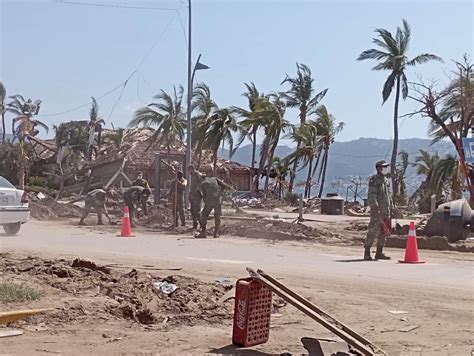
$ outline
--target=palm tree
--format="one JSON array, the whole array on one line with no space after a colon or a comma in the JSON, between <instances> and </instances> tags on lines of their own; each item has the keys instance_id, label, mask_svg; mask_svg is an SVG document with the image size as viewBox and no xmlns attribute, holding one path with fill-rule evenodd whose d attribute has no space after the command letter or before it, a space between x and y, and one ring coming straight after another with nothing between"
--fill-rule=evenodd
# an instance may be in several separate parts
<instances>
[{"instance_id":1,"label":"palm tree","mask_svg":"<svg viewBox=\"0 0 474 356\"><path fill-rule=\"evenodd\" d=\"M315 111L316 115L316 127L319 137L320 135L322 154L321 175L322 177L320 185L320 189L318 197L321 198L324 188L327 167L329 155L329 150L331 145L334 141L337 134L341 132L345 125L346 124L342 122L336 123L335 117L329 113L324 105L320 105Z\"/></svg>"},{"instance_id":2,"label":"palm tree","mask_svg":"<svg viewBox=\"0 0 474 356\"><path fill-rule=\"evenodd\" d=\"M5 87L1 81L0 82L0 111L2 118L2 142L6 141L5 140L6 134L5 119L6 105L5 101L6 97L6 91Z\"/></svg>"},{"instance_id":3,"label":"palm tree","mask_svg":"<svg viewBox=\"0 0 474 356\"><path fill-rule=\"evenodd\" d=\"M96 149L94 146L95 132L98 132L97 147L100 150L102 127L102 125L105 125L105 121L101 118L100 118L98 113L99 109L96 99L93 97L91 97L92 101L92 104L89 116L89 121L86 127L89 133L89 139L87 149L87 155L90 160L92 157L92 151ZM96 152L97 155L97 149Z\"/></svg>"},{"instance_id":4,"label":"palm tree","mask_svg":"<svg viewBox=\"0 0 474 356\"><path fill-rule=\"evenodd\" d=\"M265 135L264 144L262 145L261 156L261 162L266 162L266 177L264 187L265 194L268 194L268 186L270 174L272 167L274 155L282 133L284 133L289 125L288 121L284 118L286 110L286 104L282 99L280 94L272 93L265 98L265 103L264 108L261 114L261 120L264 127Z\"/></svg>"},{"instance_id":5,"label":"palm tree","mask_svg":"<svg viewBox=\"0 0 474 356\"><path fill-rule=\"evenodd\" d=\"M47 133L49 129L48 126L39 120L32 118L38 114L40 109L41 101L37 100L33 102L32 99L25 100L23 96L19 95L9 96L11 100L6 106L7 111L16 115L12 121L12 132L16 138L22 141L29 136L36 136L39 132L36 128L36 126L41 126Z\"/></svg>"},{"instance_id":6,"label":"palm tree","mask_svg":"<svg viewBox=\"0 0 474 356\"><path fill-rule=\"evenodd\" d=\"M299 126L293 128L292 132L289 135L290 138L299 143L296 151L289 155L286 159L290 162L294 164L295 161L302 160L303 162L301 169L308 167L307 177L305 187L304 197L310 197L312 182L312 178L316 172L317 164L313 166L314 161L321 151L321 138L318 133L317 128L317 124L314 120L309 120Z\"/></svg>"},{"instance_id":7,"label":"palm tree","mask_svg":"<svg viewBox=\"0 0 474 356\"><path fill-rule=\"evenodd\" d=\"M6 105L7 111L8 111L16 115L12 121L12 132L14 135L14 139L18 137L19 143L18 174L19 188L24 189L26 171L28 167L28 148L25 140L29 137L35 137L39 132L36 128L36 126L41 126L47 133L48 129L48 126L42 122L33 118L33 116L38 115L40 109L41 101L37 100L33 102L32 99L25 100L23 96L19 95L10 96L11 101Z\"/></svg>"},{"instance_id":8,"label":"palm tree","mask_svg":"<svg viewBox=\"0 0 474 356\"><path fill-rule=\"evenodd\" d=\"M259 92L254 83L252 81L250 84L244 83L247 90L246 92L242 94L248 100L248 110L240 107L232 107L232 110L239 116L243 118L243 120L239 122L240 130L240 135L238 143L236 144L236 148L238 148L246 137L250 140L252 144L251 169L255 168L257 139L257 133L262 123L262 118L260 114L262 110L262 105L265 105L264 100L265 102L264 94Z\"/></svg>"},{"instance_id":9,"label":"palm tree","mask_svg":"<svg viewBox=\"0 0 474 356\"><path fill-rule=\"evenodd\" d=\"M326 89L314 95L315 90L313 85L314 81L310 68L306 65L297 63L297 70L296 77L291 77L287 75L281 84L288 84L290 87L288 91L282 94L283 97L286 101L286 105L291 108L298 108L300 123L302 126L306 121L307 116L312 113L326 94L328 89ZM290 188L291 190L296 176L296 172L298 164L298 159L296 159L293 164L292 174L290 180ZM297 151L299 147L299 144L297 140Z\"/></svg>"},{"instance_id":10,"label":"palm tree","mask_svg":"<svg viewBox=\"0 0 474 356\"><path fill-rule=\"evenodd\" d=\"M394 196L398 194L398 189L396 169L396 163L398 151L398 112L399 108L400 90L402 93L402 97L405 101L408 95L408 85L405 70L408 67L434 60L442 61L441 58L433 54L425 53L419 55L411 59L408 58L407 53L410 41L411 34L411 30L407 21L403 19L403 27L397 27L395 38L388 30L380 28L374 30L378 36L371 41L381 49L370 49L362 52L357 59L359 61L371 59L380 62L371 69L378 71L381 70L387 70L391 72L385 82L382 92L383 105L387 101L395 87L395 93L394 114L393 118L394 124L393 128L394 132L392 153L391 158L392 184Z\"/></svg>"},{"instance_id":11,"label":"palm tree","mask_svg":"<svg viewBox=\"0 0 474 356\"><path fill-rule=\"evenodd\" d=\"M205 147L209 149L213 152L213 165L214 175L217 171L217 156L219 147L224 147L227 142L231 155L232 155L234 143L232 133L237 131L238 128L236 120L230 108L218 108L210 119L209 125L209 129L206 134Z\"/></svg>"},{"instance_id":12,"label":"palm tree","mask_svg":"<svg viewBox=\"0 0 474 356\"><path fill-rule=\"evenodd\" d=\"M182 107L183 93L184 91L182 86L179 86L177 90L175 86L172 96L161 89L161 92L153 97L156 101L145 107L140 108L135 112L134 117L129 123L128 127L139 127L137 126L149 127L153 126L157 127L156 131L150 139L150 143L147 149L156 144L163 144L169 153L174 142L184 139L186 122L185 119L185 114Z\"/></svg>"},{"instance_id":13,"label":"palm tree","mask_svg":"<svg viewBox=\"0 0 474 356\"><path fill-rule=\"evenodd\" d=\"M211 119L217 107L216 103L212 99L210 89L205 83L196 84L193 94L192 112L197 111L197 115L192 118L193 127L192 134L192 144L194 151L195 161L197 158L197 168L199 169L206 138L206 134L209 129Z\"/></svg>"},{"instance_id":14,"label":"palm tree","mask_svg":"<svg viewBox=\"0 0 474 356\"><path fill-rule=\"evenodd\" d=\"M275 191L277 194L278 199L281 199L282 195L283 187L283 182L284 182L289 171L289 164L288 160L280 158L281 157L273 157L272 168L275 174Z\"/></svg>"}]
</instances>

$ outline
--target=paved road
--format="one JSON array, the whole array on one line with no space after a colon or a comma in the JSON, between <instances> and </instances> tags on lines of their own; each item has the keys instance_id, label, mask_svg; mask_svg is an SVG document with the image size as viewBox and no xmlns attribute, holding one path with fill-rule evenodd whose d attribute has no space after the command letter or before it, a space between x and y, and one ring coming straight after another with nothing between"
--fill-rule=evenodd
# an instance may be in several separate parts
<instances>
[{"instance_id":1,"label":"paved road","mask_svg":"<svg viewBox=\"0 0 474 356\"><path fill-rule=\"evenodd\" d=\"M109 227L99 231L88 228L82 228L32 221L24 225L19 237L8 237L0 234L0 248L5 251L12 250L48 254L57 254L105 259L119 262L130 261L171 266L179 266L217 270L233 275L245 275L245 266L255 266L280 274L313 277L333 277L338 279L355 281L360 277L380 282L422 285L427 287L452 288L473 292L472 254L420 251L421 257L426 258L428 263L421 265L402 265L395 262L403 256L403 250L394 249L389 252L395 260L367 262L359 261L362 249L330 247L326 246L294 243L272 243L267 241L225 237L217 239L196 240L185 235L165 235L161 233L137 233L137 238L120 238L115 236L114 229Z\"/></svg>"}]
</instances>

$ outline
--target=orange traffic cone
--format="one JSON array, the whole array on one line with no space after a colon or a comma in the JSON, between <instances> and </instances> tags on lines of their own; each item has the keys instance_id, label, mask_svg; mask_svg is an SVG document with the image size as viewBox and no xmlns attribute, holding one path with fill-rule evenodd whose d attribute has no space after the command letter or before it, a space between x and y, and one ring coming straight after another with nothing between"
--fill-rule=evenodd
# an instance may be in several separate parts
<instances>
[{"instance_id":1,"label":"orange traffic cone","mask_svg":"<svg viewBox=\"0 0 474 356\"><path fill-rule=\"evenodd\" d=\"M129 210L128 206L124 206L123 210L124 214L121 232L121 234L116 236L125 237L134 237L136 236L132 233L130 219Z\"/></svg>"},{"instance_id":2,"label":"orange traffic cone","mask_svg":"<svg viewBox=\"0 0 474 356\"><path fill-rule=\"evenodd\" d=\"M425 263L425 261L420 261L418 255L417 237L416 236L415 226L414 222L410 222L410 226L406 247L405 256L404 260L399 260L399 263L407 263L416 264Z\"/></svg>"}]
</instances>

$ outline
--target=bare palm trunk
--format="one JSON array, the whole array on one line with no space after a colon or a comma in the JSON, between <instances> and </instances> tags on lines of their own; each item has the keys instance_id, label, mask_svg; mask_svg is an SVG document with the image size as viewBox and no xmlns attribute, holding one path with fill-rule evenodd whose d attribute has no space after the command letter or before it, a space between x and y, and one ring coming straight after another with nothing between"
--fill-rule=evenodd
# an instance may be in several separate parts
<instances>
[{"instance_id":1,"label":"bare palm trunk","mask_svg":"<svg viewBox=\"0 0 474 356\"><path fill-rule=\"evenodd\" d=\"M2 112L2 142L6 141L5 140L6 134L5 130L6 132L5 119L5 114L6 113Z\"/></svg>"},{"instance_id":2,"label":"bare palm trunk","mask_svg":"<svg viewBox=\"0 0 474 356\"><path fill-rule=\"evenodd\" d=\"M400 78L398 75L397 79L396 90L396 94L394 108L394 129L393 127L394 132L393 145L391 159L391 169L392 191L395 198L398 194L398 182L396 168L396 163L398 152L398 134L399 136L398 127L398 115L400 92Z\"/></svg>"},{"instance_id":3,"label":"bare palm trunk","mask_svg":"<svg viewBox=\"0 0 474 356\"><path fill-rule=\"evenodd\" d=\"M299 159L297 158L295 158L295 160L293 164L292 172L291 173L289 185L289 189L288 189L290 193L293 191L294 182L296 178L296 171L298 167L298 163ZM300 147L300 142L297 143L296 151L298 151Z\"/></svg>"},{"instance_id":4,"label":"bare palm trunk","mask_svg":"<svg viewBox=\"0 0 474 356\"><path fill-rule=\"evenodd\" d=\"M310 198L312 181L312 177L313 163L314 157L315 156L311 157L309 162L308 173L306 183L304 198Z\"/></svg>"},{"instance_id":5,"label":"bare palm trunk","mask_svg":"<svg viewBox=\"0 0 474 356\"><path fill-rule=\"evenodd\" d=\"M214 152L213 167L213 172L214 176L217 176L217 150L218 152L217 148Z\"/></svg>"},{"instance_id":6,"label":"bare palm trunk","mask_svg":"<svg viewBox=\"0 0 474 356\"><path fill-rule=\"evenodd\" d=\"M255 168L255 164L256 150L256 139L257 139L256 135L257 133L255 129L252 134L252 156L251 167L252 169Z\"/></svg>"},{"instance_id":7,"label":"bare palm trunk","mask_svg":"<svg viewBox=\"0 0 474 356\"><path fill-rule=\"evenodd\" d=\"M325 181L327 167L328 159L328 155L329 147L328 147L326 148L325 149L323 159L322 177L321 181L320 190L318 196L320 198L321 198L323 193Z\"/></svg>"},{"instance_id":8,"label":"bare palm trunk","mask_svg":"<svg viewBox=\"0 0 474 356\"><path fill-rule=\"evenodd\" d=\"M24 150L24 142L20 140L19 147L19 159L18 166L19 164L18 171L18 181L19 189L24 190L25 184L26 158L26 154Z\"/></svg>"}]
</instances>

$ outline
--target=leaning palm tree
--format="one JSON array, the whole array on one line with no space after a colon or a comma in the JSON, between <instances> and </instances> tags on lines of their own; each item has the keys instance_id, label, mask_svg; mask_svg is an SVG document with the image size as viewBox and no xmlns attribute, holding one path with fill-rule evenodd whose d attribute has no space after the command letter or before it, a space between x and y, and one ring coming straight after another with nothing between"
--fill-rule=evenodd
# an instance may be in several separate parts
<instances>
[{"instance_id":1,"label":"leaning palm tree","mask_svg":"<svg viewBox=\"0 0 474 356\"><path fill-rule=\"evenodd\" d=\"M185 114L182 107L183 93L183 87L179 85L178 89L174 88L172 96L161 89L161 92L153 97L156 101L145 107L140 108L135 112L134 117L127 126L132 127L136 127L140 126L147 127L158 127L151 138L147 151L154 145L164 145L169 154L172 146L177 140L183 140L185 135Z\"/></svg>"},{"instance_id":2,"label":"leaning palm tree","mask_svg":"<svg viewBox=\"0 0 474 356\"><path fill-rule=\"evenodd\" d=\"M385 82L382 92L383 105L387 101L395 87L394 117L393 115L394 126L393 145L391 158L392 186L394 195L396 195L398 186L397 182L396 165L398 150L398 112L399 108L400 90L404 101L408 95L408 85L405 70L408 67L434 60L442 61L441 58L433 54L425 53L419 55L411 59L408 58L407 53L410 41L411 34L411 30L407 21L403 19L403 27L398 27L394 37L388 30L380 28L374 30L378 36L371 41L380 48L378 49L374 48L362 52L357 59L359 61L371 59L380 62L371 69L378 71L383 70L391 71Z\"/></svg>"},{"instance_id":3,"label":"leaning palm tree","mask_svg":"<svg viewBox=\"0 0 474 356\"><path fill-rule=\"evenodd\" d=\"M215 175L217 171L217 166L218 150L222 145L223 149L226 143L232 156L234 142L233 139L233 132L237 132L237 123L231 109L227 108L220 108L215 111L215 115L212 116L210 120L209 129L206 134L205 147L206 148L211 150L213 154L213 170Z\"/></svg>"},{"instance_id":4,"label":"leaning palm tree","mask_svg":"<svg viewBox=\"0 0 474 356\"><path fill-rule=\"evenodd\" d=\"M310 68L303 64L297 63L297 72L295 77L291 77L287 75L281 84L287 84L290 86L289 90L282 94L284 99L286 100L286 105L291 108L298 108L300 123L302 126L306 121L307 116L312 113L326 94L328 89L325 89L315 95L314 82ZM290 190L292 187L296 176L296 172L298 164L298 160L294 160L290 183ZM297 150L299 145L297 140Z\"/></svg>"},{"instance_id":5,"label":"leaning palm tree","mask_svg":"<svg viewBox=\"0 0 474 356\"><path fill-rule=\"evenodd\" d=\"M265 105L265 98L263 93L258 90L253 82L249 83L244 83L247 91L241 95L247 99L248 105L248 109L240 107L232 107L233 112L243 119L239 122L240 132L240 136L235 148L238 148L247 137L252 145L251 168L255 168L257 139L257 133L262 124L262 117L260 114L262 110L262 105Z\"/></svg>"},{"instance_id":6,"label":"leaning palm tree","mask_svg":"<svg viewBox=\"0 0 474 356\"><path fill-rule=\"evenodd\" d=\"M2 142L4 142L5 141L6 133L5 119L6 107L5 98L6 100L6 91L5 87L1 81L0 82L0 111L2 118Z\"/></svg>"},{"instance_id":7,"label":"leaning palm tree","mask_svg":"<svg viewBox=\"0 0 474 356\"><path fill-rule=\"evenodd\" d=\"M320 189L319 192L318 197L321 198L324 188L327 167L329 156L329 151L330 147L334 141L337 134L341 132L345 125L346 124L342 122L336 123L335 117L328 112L327 108L323 104L315 110L316 116L316 126L319 137L320 136L322 152L321 175Z\"/></svg>"},{"instance_id":8,"label":"leaning palm tree","mask_svg":"<svg viewBox=\"0 0 474 356\"><path fill-rule=\"evenodd\" d=\"M298 148L294 152L285 158L291 163L293 163L298 160L302 160L303 162L301 169L308 167L307 177L306 179L304 197L310 197L311 189L313 185L312 179L319 164L314 164L315 159L318 160L321 150L321 138L319 135L316 122L312 120L308 120L303 124L293 128L292 132L288 135L294 142L299 142Z\"/></svg>"},{"instance_id":9,"label":"leaning palm tree","mask_svg":"<svg viewBox=\"0 0 474 356\"><path fill-rule=\"evenodd\" d=\"M210 89L205 83L198 83L195 88L193 94L192 111L198 114L192 118L192 124L193 128L192 133L192 146L194 150L194 159L197 160L197 168L199 169L201 163L202 155L206 139L206 134L209 129L210 122L215 110L217 109L217 105L212 99Z\"/></svg>"},{"instance_id":10,"label":"leaning palm tree","mask_svg":"<svg viewBox=\"0 0 474 356\"><path fill-rule=\"evenodd\" d=\"M266 177L264 187L265 194L268 194L268 186L270 174L272 168L274 155L281 136L286 131L289 126L289 122L285 118L286 104L282 99L281 94L274 93L265 97L265 103L262 107L261 116L261 124L264 128L265 136L261 151L261 163L266 164Z\"/></svg>"}]
</instances>

